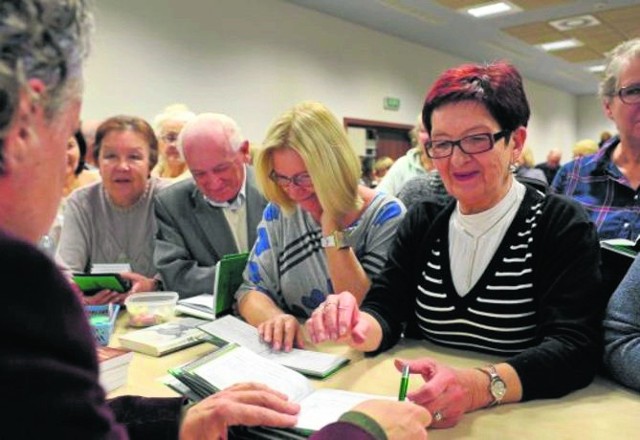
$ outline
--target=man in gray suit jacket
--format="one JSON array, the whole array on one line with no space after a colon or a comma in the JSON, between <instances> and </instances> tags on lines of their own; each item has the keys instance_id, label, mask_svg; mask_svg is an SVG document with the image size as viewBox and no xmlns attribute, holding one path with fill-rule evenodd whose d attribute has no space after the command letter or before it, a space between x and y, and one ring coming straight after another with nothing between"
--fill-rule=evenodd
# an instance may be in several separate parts
<instances>
[{"instance_id":1,"label":"man in gray suit jacket","mask_svg":"<svg viewBox=\"0 0 640 440\"><path fill-rule=\"evenodd\" d=\"M215 265L225 254L245 252L251 249L256 238L256 228L267 202L257 189L253 170L249 165L249 143L243 138L237 123L227 116L219 114L205 113L186 124L181 132L178 143L193 178L176 183L160 192L155 201L155 211L158 227L154 255L154 262L163 279L166 289L178 292L181 298L212 292L215 275Z\"/></svg>"}]
</instances>

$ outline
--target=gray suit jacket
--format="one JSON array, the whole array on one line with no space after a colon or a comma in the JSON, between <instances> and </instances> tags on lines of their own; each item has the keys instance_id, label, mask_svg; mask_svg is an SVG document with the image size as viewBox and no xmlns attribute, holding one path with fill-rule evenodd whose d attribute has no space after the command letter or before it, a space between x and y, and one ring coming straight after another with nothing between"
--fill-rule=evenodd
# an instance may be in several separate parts
<instances>
[{"instance_id":1,"label":"gray suit jacket","mask_svg":"<svg viewBox=\"0 0 640 440\"><path fill-rule=\"evenodd\" d=\"M178 292L181 298L212 292L215 275L215 264L224 255L238 252L233 235L223 212L222 208L214 207L205 201L203 195L197 187L193 179L188 179L176 183L163 190L156 196L154 208L158 227L154 252L154 262L163 280L166 289ZM247 165L246 195L248 244L250 249L256 239L256 227L260 221L267 202L258 190L253 169Z\"/></svg>"}]
</instances>

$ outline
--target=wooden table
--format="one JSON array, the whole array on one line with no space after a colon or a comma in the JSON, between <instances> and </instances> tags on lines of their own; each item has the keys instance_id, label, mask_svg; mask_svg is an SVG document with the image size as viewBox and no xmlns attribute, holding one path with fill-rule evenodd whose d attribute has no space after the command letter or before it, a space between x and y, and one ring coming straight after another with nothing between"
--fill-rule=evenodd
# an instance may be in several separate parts
<instances>
[{"instance_id":1,"label":"wooden table","mask_svg":"<svg viewBox=\"0 0 640 440\"><path fill-rule=\"evenodd\" d=\"M496 407L467 414L456 427L444 430L430 430L429 438L433 440L444 439L537 439L640 439L640 394L624 388L602 377L597 377L591 385L560 399L542 400ZM474 367L501 360L495 357L434 346L423 341L403 341L391 350L376 357L367 357L346 347L328 344L318 347L324 351L341 354L351 358L351 363L325 380L313 380L315 387L324 387L397 396L400 376L393 365L394 358L415 359L430 356L455 367ZM213 349L212 345L206 343L158 358L136 353L130 366L128 384L110 393L109 397L130 394L149 396L177 396L160 381L166 375L169 368L188 362ZM126 331L124 318L120 316L116 337L112 338L111 345L118 346L117 334ZM413 375L408 389L417 389L423 381Z\"/></svg>"}]
</instances>

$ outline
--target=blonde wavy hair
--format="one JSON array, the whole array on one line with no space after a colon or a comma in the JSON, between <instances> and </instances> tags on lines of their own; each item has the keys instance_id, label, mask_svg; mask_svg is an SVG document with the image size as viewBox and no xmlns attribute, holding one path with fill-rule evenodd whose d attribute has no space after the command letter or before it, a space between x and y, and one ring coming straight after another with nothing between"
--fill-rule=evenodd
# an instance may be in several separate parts
<instances>
[{"instance_id":1,"label":"blonde wavy hair","mask_svg":"<svg viewBox=\"0 0 640 440\"><path fill-rule=\"evenodd\" d=\"M358 184L361 173L360 161L350 144L345 129L327 107L318 102L305 101L284 112L268 129L263 145L255 160L256 178L266 198L280 206L286 214L292 214L296 205L283 189L270 178L273 168L273 153L279 149L290 148L299 154L312 181L315 193L324 211L335 218L340 218L355 209L360 209L363 202L358 193Z\"/></svg>"}]
</instances>

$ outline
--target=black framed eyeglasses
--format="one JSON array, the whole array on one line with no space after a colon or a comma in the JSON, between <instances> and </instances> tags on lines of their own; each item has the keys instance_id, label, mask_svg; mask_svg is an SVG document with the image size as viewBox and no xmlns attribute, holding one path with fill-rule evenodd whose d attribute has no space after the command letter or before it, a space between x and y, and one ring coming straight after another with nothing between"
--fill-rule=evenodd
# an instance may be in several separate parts
<instances>
[{"instance_id":1,"label":"black framed eyeglasses","mask_svg":"<svg viewBox=\"0 0 640 440\"><path fill-rule=\"evenodd\" d=\"M617 94L620 99L623 103L632 105L640 103L640 84L633 84L628 86L622 87L618 90Z\"/></svg>"},{"instance_id":2,"label":"black framed eyeglasses","mask_svg":"<svg viewBox=\"0 0 640 440\"><path fill-rule=\"evenodd\" d=\"M491 150L494 147L495 143L504 138L508 143L508 138L511 132L508 130L503 130L493 134L489 133L481 133L467 136L457 140L431 140L426 143L426 152L429 157L435 159L439 159L448 157L452 155L454 146L458 146L463 153L471 155L478 154Z\"/></svg>"},{"instance_id":3,"label":"black framed eyeglasses","mask_svg":"<svg viewBox=\"0 0 640 440\"><path fill-rule=\"evenodd\" d=\"M281 187L285 188L292 184L298 187L305 188L312 186L312 180L309 174L305 172L297 174L291 177L284 176L276 173L273 169L269 175L269 178Z\"/></svg>"}]
</instances>

